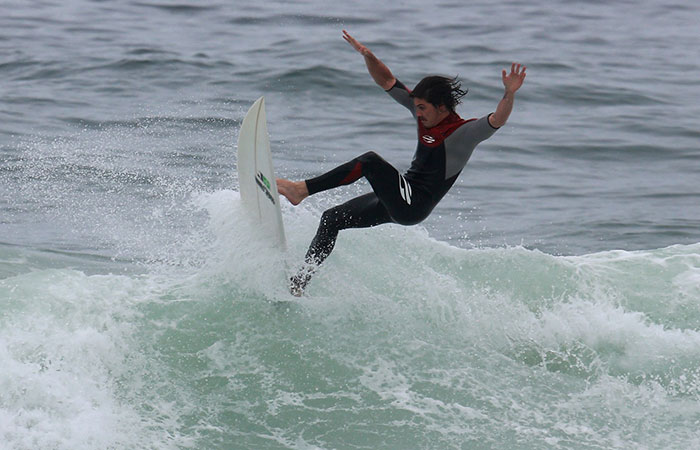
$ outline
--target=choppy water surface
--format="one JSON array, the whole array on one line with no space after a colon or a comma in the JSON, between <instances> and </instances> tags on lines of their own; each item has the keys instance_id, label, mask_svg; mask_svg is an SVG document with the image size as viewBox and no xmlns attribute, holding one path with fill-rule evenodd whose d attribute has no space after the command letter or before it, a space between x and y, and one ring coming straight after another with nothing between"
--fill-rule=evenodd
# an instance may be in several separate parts
<instances>
[{"instance_id":1,"label":"choppy water surface","mask_svg":"<svg viewBox=\"0 0 700 450\"><path fill-rule=\"evenodd\" d=\"M349 4L318 2L248 4L70 1L4 2L0 21L0 355L0 447L12 449L333 448L693 448L700 445L700 217L698 188L700 67L696 46L700 6L663 1L570 4L555 2ZM361 59L339 36L344 27L372 48L407 86L429 73L460 74L470 91L459 111L466 118L491 113L502 94L500 70L516 59L529 67L508 125L479 146L454 188L425 223L415 227L388 226L342 232L336 249L302 300L285 293L285 272L301 260L323 209L369 189L363 182L311 198L299 207L283 206L290 249L283 255L260 244L240 208L235 171L235 141L242 116L255 99L265 94L277 174L293 178L314 176L369 149L376 150L401 169L408 167L416 142L410 116L372 83Z\"/></svg>"}]
</instances>

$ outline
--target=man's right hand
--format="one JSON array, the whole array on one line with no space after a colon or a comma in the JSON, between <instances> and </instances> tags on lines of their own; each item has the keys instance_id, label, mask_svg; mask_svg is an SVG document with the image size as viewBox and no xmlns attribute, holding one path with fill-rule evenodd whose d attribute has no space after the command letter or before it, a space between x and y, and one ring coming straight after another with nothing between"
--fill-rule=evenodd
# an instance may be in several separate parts
<instances>
[{"instance_id":1,"label":"man's right hand","mask_svg":"<svg viewBox=\"0 0 700 450\"><path fill-rule=\"evenodd\" d=\"M357 51L364 56L368 56L373 55L369 49L354 38L345 30L343 30L343 38Z\"/></svg>"},{"instance_id":2,"label":"man's right hand","mask_svg":"<svg viewBox=\"0 0 700 450\"><path fill-rule=\"evenodd\" d=\"M367 68L370 74L376 83L385 90L388 90L392 88L397 81L391 72L369 49L354 38L345 30L343 30L343 38L358 52L364 56Z\"/></svg>"}]
</instances>

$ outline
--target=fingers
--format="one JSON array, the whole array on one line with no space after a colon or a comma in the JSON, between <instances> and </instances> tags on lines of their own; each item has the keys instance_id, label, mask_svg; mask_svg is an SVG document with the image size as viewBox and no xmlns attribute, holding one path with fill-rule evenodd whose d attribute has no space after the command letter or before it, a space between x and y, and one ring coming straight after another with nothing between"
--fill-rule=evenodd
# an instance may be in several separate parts
<instances>
[{"instance_id":1,"label":"fingers","mask_svg":"<svg viewBox=\"0 0 700 450\"><path fill-rule=\"evenodd\" d=\"M519 63L512 62L509 74L504 68L502 71L502 80L506 90L514 93L516 91L521 87L524 81L526 75L526 71L527 67Z\"/></svg>"},{"instance_id":2,"label":"fingers","mask_svg":"<svg viewBox=\"0 0 700 450\"><path fill-rule=\"evenodd\" d=\"M525 76L527 67L519 63L517 63L513 62L511 66L510 75L514 75L524 79ZM503 70L504 78L506 72L507 71Z\"/></svg>"},{"instance_id":3,"label":"fingers","mask_svg":"<svg viewBox=\"0 0 700 450\"><path fill-rule=\"evenodd\" d=\"M511 73L518 74L518 76L521 72L521 68L523 73L526 68L519 63L515 63L514 61L511 66Z\"/></svg>"},{"instance_id":4,"label":"fingers","mask_svg":"<svg viewBox=\"0 0 700 450\"><path fill-rule=\"evenodd\" d=\"M358 49L361 45L358 41L351 36L346 30L342 30L343 32L343 38L355 48Z\"/></svg>"},{"instance_id":5,"label":"fingers","mask_svg":"<svg viewBox=\"0 0 700 450\"><path fill-rule=\"evenodd\" d=\"M372 53L367 48L354 38L345 30L343 30L343 37L354 49L360 53L365 56L366 56Z\"/></svg>"}]
</instances>

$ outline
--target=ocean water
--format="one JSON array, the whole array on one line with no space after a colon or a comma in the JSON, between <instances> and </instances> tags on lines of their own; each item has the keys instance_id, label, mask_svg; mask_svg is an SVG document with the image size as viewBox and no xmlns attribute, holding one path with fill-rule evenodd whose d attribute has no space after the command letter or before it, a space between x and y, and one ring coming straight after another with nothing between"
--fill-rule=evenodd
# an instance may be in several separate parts
<instances>
[{"instance_id":1,"label":"ocean water","mask_svg":"<svg viewBox=\"0 0 700 450\"><path fill-rule=\"evenodd\" d=\"M655 449L700 447L700 124L699 4L669 0L453 2L232 2L7 0L0 5L0 338L0 449ZM372 83L361 58L340 37L344 28L370 47L410 87L428 73L459 74L470 91L458 112L466 118L491 113L502 95L500 71L514 61L526 63L528 75L508 124L479 146L453 189L425 222L412 228L392 225L342 232L335 250L300 300L286 293L286 276L302 259L324 209L370 189L364 181L310 198L299 206L282 205L289 246L284 254L263 244L241 210L236 174L236 140L242 117L255 99L264 94L277 175L297 179L317 175L367 150L376 150L399 168L407 169L416 143L411 117Z\"/></svg>"}]
</instances>

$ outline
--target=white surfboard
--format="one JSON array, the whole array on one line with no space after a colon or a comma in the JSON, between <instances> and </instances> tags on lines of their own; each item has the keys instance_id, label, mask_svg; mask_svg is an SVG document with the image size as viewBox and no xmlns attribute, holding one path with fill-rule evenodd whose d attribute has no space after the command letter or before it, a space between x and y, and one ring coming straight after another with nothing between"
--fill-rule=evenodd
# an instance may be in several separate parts
<instances>
[{"instance_id":1,"label":"white surfboard","mask_svg":"<svg viewBox=\"0 0 700 450\"><path fill-rule=\"evenodd\" d=\"M252 106L244 119L240 129L238 141L237 162L241 200L244 208L253 219L258 222L263 232L276 245L284 250L286 246L284 229L276 180L273 169L264 103L264 97L260 97Z\"/></svg>"}]
</instances>

